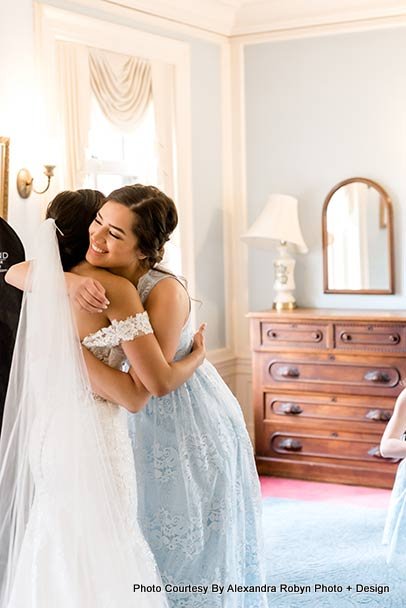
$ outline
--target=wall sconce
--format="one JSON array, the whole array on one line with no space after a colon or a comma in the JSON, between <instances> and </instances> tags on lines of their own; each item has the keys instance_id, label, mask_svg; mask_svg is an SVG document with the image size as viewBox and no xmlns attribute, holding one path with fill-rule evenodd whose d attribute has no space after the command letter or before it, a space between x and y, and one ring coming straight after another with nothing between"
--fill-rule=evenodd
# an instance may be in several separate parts
<instances>
[{"instance_id":1,"label":"wall sconce","mask_svg":"<svg viewBox=\"0 0 406 608\"><path fill-rule=\"evenodd\" d=\"M54 175L54 171L55 165L44 165L45 170L44 173L48 180L47 184L44 190L40 191L34 189L33 185L34 179L31 175L28 169L23 168L18 172L17 177L17 188L19 196L24 199L29 197L32 191L38 194L43 194L49 189L50 185L51 179Z\"/></svg>"}]
</instances>

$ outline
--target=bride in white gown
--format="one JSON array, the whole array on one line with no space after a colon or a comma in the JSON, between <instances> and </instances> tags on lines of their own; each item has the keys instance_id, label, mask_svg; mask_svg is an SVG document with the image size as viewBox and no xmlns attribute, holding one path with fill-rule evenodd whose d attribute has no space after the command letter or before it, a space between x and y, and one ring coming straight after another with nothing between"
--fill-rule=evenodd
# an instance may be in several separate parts
<instances>
[{"instance_id":1,"label":"bride in white gown","mask_svg":"<svg viewBox=\"0 0 406 608\"><path fill-rule=\"evenodd\" d=\"M0 608L165 608L167 604L154 559L136 520L136 479L125 411L91 392L65 284L53 220L48 220L42 225L39 248L30 278L30 293L25 293L10 379L0 446ZM125 358L123 347L126 342L140 340L149 355L156 348L147 312L135 312L98 330L97 324L107 325L105 321L93 321L95 330L83 336L83 319L78 322L83 345L113 368L119 368ZM155 370L161 365L166 366L173 385L180 384L202 360L202 349L196 349L185 366L169 365L157 357ZM115 398L130 380L129 375L112 369L109 381ZM140 387L140 400L135 409L149 396L144 387ZM141 583L146 590L133 590Z\"/></svg>"}]
</instances>

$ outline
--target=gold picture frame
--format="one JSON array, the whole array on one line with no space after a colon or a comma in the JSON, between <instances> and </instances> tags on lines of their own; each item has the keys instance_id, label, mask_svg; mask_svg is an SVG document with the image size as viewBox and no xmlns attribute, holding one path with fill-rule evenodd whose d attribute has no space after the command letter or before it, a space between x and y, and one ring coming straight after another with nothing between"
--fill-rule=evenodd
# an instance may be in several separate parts
<instances>
[{"instance_id":1,"label":"gold picture frame","mask_svg":"<svg viewBox=\"0 0 406 608\"><path fill-rule=\"evenodd\" d=\"M10 139L7 137L0 137L0 215L3 219L7 220L8 212L8 201L9 179L9 145Z\"/></svg>"}]
</instances>

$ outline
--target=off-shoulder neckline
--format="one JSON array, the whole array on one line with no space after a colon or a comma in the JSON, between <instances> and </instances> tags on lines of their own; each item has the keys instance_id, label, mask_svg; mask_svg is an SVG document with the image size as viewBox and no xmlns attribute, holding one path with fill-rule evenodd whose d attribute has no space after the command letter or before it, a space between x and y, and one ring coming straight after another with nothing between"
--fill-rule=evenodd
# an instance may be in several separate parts
<instances>
[{"instance_id":1,"label":"off-shoulder neckline","mask_svg":"<svg viewBox=\"0 0 406 608\"><path fill-rule=\"evenodd\" d=\"M85 336L81 342L81 344L85 345L85 341L92 340L96 338L103 337L110 334L114 330L118 327L120 327L131 319L136 318L142 316L147 316L149 319L147 311L136 313L133 315L129 315L125 320L119 320L113 319L109 325L101 328L95 332L92 333Z\"/></svg>"}]
</instances>

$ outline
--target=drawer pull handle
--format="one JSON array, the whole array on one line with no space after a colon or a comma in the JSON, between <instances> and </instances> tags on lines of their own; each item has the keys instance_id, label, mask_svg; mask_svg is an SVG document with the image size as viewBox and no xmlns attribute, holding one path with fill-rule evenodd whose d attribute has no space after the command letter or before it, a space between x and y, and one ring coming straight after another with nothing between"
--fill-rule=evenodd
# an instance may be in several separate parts
<instances>
[{"instance_id":1,"label":"drawer pull handle","mask_svg":"<svg viewBox=\"0 0 406 608\"><path fill-rule=\"evenodd\" d=\"M369 382L378 383L385 384L383 383L388 383L390 380L390 375L385 372L380 371L378 370L374 370L376 371L369 372L365 374L364 379Z\"/></svg>"},{"instance_id":2,"label":"drawer pull handle","mask_svg":"<svg viewBox=\"0 0 406 608\"><path fill-rule=\"evenodd\" d=\"M376 410L370 410L365 416L367 419L376 421L387 422L390 420L392 414L391 411L378 409L374 409Z\"/></svg>"},{"instance_id":3,"label":"drawer pull handle","mask_svg":"<svg viewBox=\"0 0 406 608\"><path fill-rule=\"evenodd\" d=\"M284 367L280 369L280 375L285 378L298 378L300 375L299 369L295 367Z\"/></svg>"},{"instance_id":4,"label":"drawer pull handle","mask_svg":"<svg viewBox=\"0 0 406 608\"><path fill-rule=\"evenodd\" d=\"M393 343L394 344L398 344L400 342L400 338L399 334L392 334L390 335L389 336L389 341Z\"/></svg>"},{"instance_id":5,"label":"drawer pull handle","mask_svg":"<svg viewBox=\"0 0 406 608\"><path fill-rule=\"evenodd\" d=\"M284 414L289 415L300 415L303 411L303 410L300 406L300 405L293 403L284 403L281 409Z\"/></svg>"},{"instance_id":6,"label":"drawer pull handle","mask_svg":"<svg viewBox=\"0 0 406 608\"><path fill-rule=\"evenodd\" d=\"M384 458L381 453L379 447L380 446L375 446L369 450L368 451L368 455L372 456L379 459L383 459Z\"/></svg>"},{"instance_id":7,"label":"drawer pull handle","mask_svg":"<svg viewBox=\"0 0 406 608\"><path fill-rule=\"evenodd\" d=\"M323 336L322 332L320 331L316 331L312 333L312 337L315 342L320 342Z\"/></svg>"},{"instance_id":8,"label":"drawer pull handle","mask_svg":"<svg viewBox=\"0 0 406 608\"><path fill-rule=\"evenodd\" d=\"M297 452L301 450L303 446L302 446L301 442L295 439L291 438L287 438L287 439L282 440L279 445L279 448L282 449L289 451Z\"/></svg>"},{"instance_id":9,"label":"drawer pull handle","mask_svg":"<svg viewBox=\"0 0 406 608\"><path fill-rule=\"evenodd\" d=\"M268 337L273 339L277 338L277 334L276 332L272 330L268 330L267 333Z\"/></svg>"},{"instance_id":10,"label":"drawer pull handle","mask_svg":"<svg viewBox=\"0 0 406 608\"><path fill-rule=\"evenodd\" d=\"M341 334L341 339L345 342L350 342L352 339L352 335L348 333L344 332L342 333Z\"/></svg>"}]
</instances>

